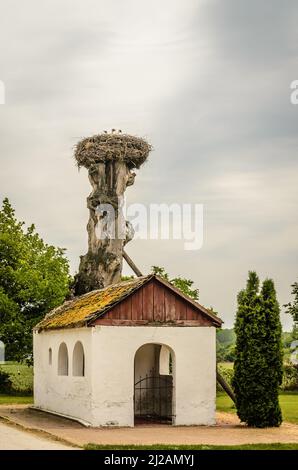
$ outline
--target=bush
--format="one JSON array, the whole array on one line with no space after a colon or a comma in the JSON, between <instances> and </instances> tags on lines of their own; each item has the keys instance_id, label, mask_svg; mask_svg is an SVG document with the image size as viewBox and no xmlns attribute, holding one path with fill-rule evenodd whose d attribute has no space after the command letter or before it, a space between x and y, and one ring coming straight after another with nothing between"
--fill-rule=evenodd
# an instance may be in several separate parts
<instances>
[{"instance_id":1,"label":"bush","mask_svg":"<svg viewBox=\"0 0 298 470\"><path fill-rule=\"evenodd\" d=\"M283 377L282 384L280 388L283 391L298 391L298 366L290 363L285 363L283 369ZM218 370L227 383L232 387L232 382L234 371L233 373L233 368L228 368L223 365L218 365ZM219 383L217 383L217 391L223 391L223 390Z\"/></svg>"},{"instance_id":2,"label":"bush","mask_svg":"<svg viewBox=\"0 0 298 470\"><path fill-rule=\"evenodd\" d=\"M10 395L17 396L32 395L33 391L33 368L21 363L13 363L7 362L0 367L0 371L8 377L11 385L6 389L5 394ZM0 391L1 394L5 392Z\"/></svg>"},{"instance_id":3,"label":"bush","mask_svg":"<svg viewBox=\"0 0 298 470\"><path fill-rule=\"evenodd\" d=\"M298 365L290 364L285 364L284 367L283 381L282 382L281 389L285 391L298 391Z\"/></svg>"},{"instance_id":4,"label":"bush","mask_svg":"<svg viewBox=\"0 0 298 470\"><path fill-rule=\"evenodd\" d=\"M232 383L233 375L234 373L233 368L228 368L224 366L220 365L218 365L218 371L231 388L232 388ZM223 389L219 383L217 381L217 390L219 391L223 391Z\"/></svg>"},{"instance_id":5,"label":"bush","mask_svg":"<svg viewBox=\"0 0 298 470\"><path fill-rule=\"evenodd\" d=\"M12 389L12 381L11 381L9 373L6 372L0 369L0 393L5 394L7 394L11 393Z\"/></svg>"}]
</instances>

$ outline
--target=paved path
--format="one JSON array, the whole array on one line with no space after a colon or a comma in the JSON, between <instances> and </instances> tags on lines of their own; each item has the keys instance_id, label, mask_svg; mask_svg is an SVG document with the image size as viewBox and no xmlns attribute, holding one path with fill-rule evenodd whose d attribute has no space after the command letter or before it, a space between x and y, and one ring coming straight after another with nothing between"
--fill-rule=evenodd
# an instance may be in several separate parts
<instances>
[{"instance_id":1,"label":"paved path","mask_svg":"<svg viewBox=\"0 0 298 470\"><path fill-rule=\"evenodd\" d=\"M51 441L45 438L40 437L30 432L23 431L16 428L12 426L0 423L0 450L72 450L72 447L68 447L58 442Z\"/></svg>"},{"instance_id":2,"label":"paved path","mask_svg":"<svg viewBox=\"0 0 298 470\"><path fill-rule=\"evenodd\" d=\"M68 442L81 446L88 443L107 444L140 444L147 445L159 443L164 444L203 444L232 445L252 443L298 443L298 425L283 422L281 428L253 429L240 424L236 415L225 413L217 413L217 424L213 426L193 426L187 427L160 425L140 425L134 428L87 428L76 422L42 412L33 410L23 405L14 406L0 406L0 415L29 429L42 430Z\"/></svg>"}]
</instances>

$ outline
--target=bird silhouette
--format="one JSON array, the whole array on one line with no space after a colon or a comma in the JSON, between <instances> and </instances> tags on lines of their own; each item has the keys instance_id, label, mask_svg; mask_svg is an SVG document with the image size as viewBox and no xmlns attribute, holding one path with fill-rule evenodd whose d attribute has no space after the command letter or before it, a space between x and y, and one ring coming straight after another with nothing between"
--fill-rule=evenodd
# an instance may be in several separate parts
<instances>
[{"instance_id":1,"label":"bird silhouette","mask_svg":"<svg viewBox=\"0 0 298 470\"><path fill-rule=\"evenodd\" d=\"M116 130L117 129L112 129L112 133L114 133Z\"/></svg>"},{"instance_id":2,"label":"bird silhouette","mask_svg":"<svg viewBox=\"0 0 298 470\"><path fill-rule=\"evenodd\" d=\"M120 128L118 131L121 135L122 131Z\"/></svg>"},{"instance_id":3,"label":"bird silhouette","mask_svg":"<svg viewBox=\"0 0 298 470\"><path fill-rule=\"evenodd\" d=\"M106 135L108 133L105 129L104 132Z\"/></svg>"}]
</instances>

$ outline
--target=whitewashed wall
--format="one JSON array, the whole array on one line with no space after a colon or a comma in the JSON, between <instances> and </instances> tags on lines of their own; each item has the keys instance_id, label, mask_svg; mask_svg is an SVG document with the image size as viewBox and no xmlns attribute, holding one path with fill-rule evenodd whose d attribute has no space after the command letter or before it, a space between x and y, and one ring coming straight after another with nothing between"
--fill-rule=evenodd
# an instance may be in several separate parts
<instances>
[{"instance_id":1,"label":"whitewashed wall","mask_svg":"<svg viewBox=\"0 0 298 470\"><path fill-rule=\"evenodd\" d=\"M33 333L34 347L34 405L45 410L52 411L71 417L75 417L88 423L92 423L92 372L91 365L92 349L90 329L88 328L59 330L39 333ZM79 340L83 344L85 355L85 377L72 377L72 357L75 344ZM69 367L69 376L58 376L58 348L63 341L68 347ZM52 365L49 365L49 348L52 348Z\"/></svg>"},{"instance_id":2,"label":"whitewashed wall","mask_svg":"<svg viewBox=\"0 0 298 470\"><path fill-rule=\"evenodd\" d=\"M216 374L216 343L214 327L135 327L95 326L97 327L68 330L59 330L51 332L34 333L35 377L35 406L79 419L94 426L134 426L133 396L134 390L134 359L136 351L143 345L147 343L165 344L174 351L174 401L176 418L174 424L179 425L215 424ZM72 352L77 339L84 345L86 369L85 377L72 377ZM59 344L63 341L67 344L69 355L69 377L57 376L57 360ZM53 353L52 367L48 365L48 350L51 346Z\"/></svg>"}]
</instances>

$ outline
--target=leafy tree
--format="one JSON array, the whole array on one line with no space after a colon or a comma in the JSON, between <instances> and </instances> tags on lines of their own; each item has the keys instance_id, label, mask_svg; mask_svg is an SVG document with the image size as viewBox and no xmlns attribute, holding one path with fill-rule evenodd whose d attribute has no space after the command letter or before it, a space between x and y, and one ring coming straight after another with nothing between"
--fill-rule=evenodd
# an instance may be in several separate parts
<instances>
[{"instance_id":1,"label":"leafy tree","mask_svg":"<svg viewBox=\"0 0 298 470\"><path fill-rule=\"evenodd\" d=\"M286 312L287 313L291 315L292 315L294 323L293 330L293 339L298 339L298 281L291 285L292 289L292 290L291 294L294 296L294 300L283 306L287 307Z\"/></svg>"},{"instance_id":2,"label":"leafy tree","mask_svg":"<svg viewBox=\"0 0 298 470\"><path fill-rule=\"evenodd\" d=\"M131 280L135 278L135 276L131 275L122 275L121 277L121 281L126 281Z\"/></svg>"},{"instance_id":3,"label":"leafy tree","mask_svg":"<svg viewBox=\"0 0 298 470\"><path fill-rule=\"evenodd\" d=\"M168 274L163 267L153 266L152 267L152 272L157 275L163 278L172 284L186 295L195 300L199 300L199 290L192 287L193 285L193 281L189 279L181 277L177 277L170 279Z\"/></svg>"},{"instance_id":4,"label":"leafy tree","mask_svg":"<svg viewBox=\"0 0 298 470\"><path fill-rule=\"evenodd\" d=\"M277 300L273 281L269 279L265 280L260 292L259 285L259 278L255 272L250 272L246 288L238 294L238 308L235 325L236 344L233 385L236 397L236 405L239 418L250 426L261 427L280 426L282 419L281 411L278 400L278 392L282 379L282 359L281 326L279 314L279 305Z\"/></svg>"},{"instance_id":5,"label":"leafy tree","mask_svg":"<svg viewBox=\"0 0 298 470\"><path fill-rule=\"evenodd\" d=\"M235 345L236 337L234 330L235 329L226 329L222 328L217 330L217 340L221 343L225 344L226 345Z\"/></svg>"},{"instance_id":6,"label":"leafy tree","mask_svg":"<svg viewBox=\"0 0 298 470\"><path fill-rule=\"evenodd\" d=\"M70 279L68 262L64 255L65 250L48 245L43 240L36 232L33 224L25 230L24 223L16 220L15 213L8 199L4 199L2 208L0 212L0 337L6 345L6 351L7 357L20 361L25 359L30 361L32 357L32 328L47 312L61 303L69 292Z\"/></svg>"},{"instance_id":7,"label":"leafy tree","mask_svg":"<svg viewBox=\"0 0 298 470\"><path fill-rule=\"evenodd\" d=\"M218 329L216 332L217 357L217 362L234 362L235 358L235 347L236 337L235 333L233 329Z\"/></svg>"}]
</instances>

